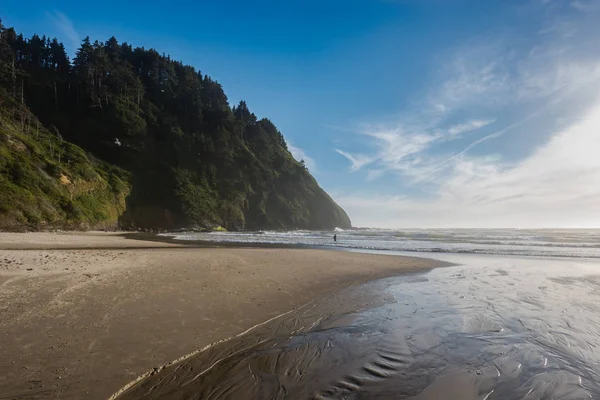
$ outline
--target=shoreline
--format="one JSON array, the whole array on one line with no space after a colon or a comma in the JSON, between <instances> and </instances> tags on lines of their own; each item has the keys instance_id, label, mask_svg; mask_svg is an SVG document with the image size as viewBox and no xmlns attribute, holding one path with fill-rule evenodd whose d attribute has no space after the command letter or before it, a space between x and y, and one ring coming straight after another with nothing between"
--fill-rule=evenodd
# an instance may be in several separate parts
<instances>
[{"instance_id":1,"label":"shoreline","mask_svg":"<svg viewBox=\"0 0 600 400\"><path fill-rule=\"evenodd\" d=\"M387 255L401 257L418 258L446 262L437 259L445 257L445 255L456 256L479 256L502 257L515 257L568 260L587 260L597 262L600 258L600 256L569 254L538 254L507 252L467 251L435 249L399 249L355 247L349 246L305 244L299 243L242 242L224 241L192 240L176 239L174 234L170 233L152 234L143 233L139 235L150 235L143 238L131 236L131 239L152 241L158 243L166 243L199 248L243 248L304 249L346 252L362 254ZM123 237L129 237L127 233ZM134 232L130 235L136 235Z\"/></svg>"},{"instance_id":2,"label":"shoreline","mask_svg":"<svg viewBox=\"0 0 600 400\"><path fill-rule=\"evenodd\" d=\"M189 245L161 241L131 240L131 234L94 232L88 233L0 233L0 308L4 316L0 324L0 360L0 391L10 398L77 398L106 399L128 383L154 368L165 365L217 342L230 338L317 298L357 284L411 272L419 273L448 264L431 259L382 255L370 255L323 249L304 249Z\"/></svg>"}]
</instances>

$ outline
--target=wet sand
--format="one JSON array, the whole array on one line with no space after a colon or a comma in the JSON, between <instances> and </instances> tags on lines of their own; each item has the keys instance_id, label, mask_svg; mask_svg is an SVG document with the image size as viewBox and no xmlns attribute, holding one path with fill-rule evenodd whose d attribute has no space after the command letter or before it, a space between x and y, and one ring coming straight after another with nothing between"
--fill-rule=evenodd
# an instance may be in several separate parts
<instances>
[{"instance_id":1,"label":"wet sand","mask_svg":"<svg viewBox=\"0 0 600 400\"><path fill-rule=\"evenodd\" d=\"M233 248L211 249L186 247L178 244L129 240L116 234L96 233L79 234L45 233L0 233L0 381L0 399L105 399L141 375L218 341L232 337L335 291L368 281L409 272L423 271L445 264L433 260L317 250L256 249ZM364 303L372 304L373 299L360 298L355 303L341 302L347 307L359 309Z\"/></svg>"},{"instance_id":2,"label":"wet sand","mask_svg":"<svg viewBox=\"0 0 600 400\"><path fill-rule=\"evenodd\" d=\"M443 259L458 265L433 270L423 274L403 275L362 284L322 298L240 337L214 346L179 363L154 373L121 395L118 400L144 399L312 399L504 400L509 399L572 400L600 398L600 305L600 263L596 260L543 259L496 256L476 256L442 255Z\"/></svg>"}]
</instances>

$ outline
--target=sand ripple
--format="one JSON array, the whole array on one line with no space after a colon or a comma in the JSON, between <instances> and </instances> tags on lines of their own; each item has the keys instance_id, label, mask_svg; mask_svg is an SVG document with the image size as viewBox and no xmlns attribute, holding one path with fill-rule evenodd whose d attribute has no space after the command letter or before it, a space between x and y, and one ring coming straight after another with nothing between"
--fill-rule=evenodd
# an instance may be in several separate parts
<instances>
[{"instance_id":1,"label":"sand ripple","mask_svg":"<svg viewBox=\"0 0 600 400\"><path fill-rule=\"evenodd\" d=\"M120 398L261 399L384 399L393 398L422 399L575 399L600 398L600 329L599 306L593 297L600 291L599 264L580 261L523 259L500 257L448 257L447 261L463 262L463 266L435 270L423 275L388 279L352 288L319 300L231 341L221 343L177 364L151 375L124 393Z\"/></svg>"}]
</instances>

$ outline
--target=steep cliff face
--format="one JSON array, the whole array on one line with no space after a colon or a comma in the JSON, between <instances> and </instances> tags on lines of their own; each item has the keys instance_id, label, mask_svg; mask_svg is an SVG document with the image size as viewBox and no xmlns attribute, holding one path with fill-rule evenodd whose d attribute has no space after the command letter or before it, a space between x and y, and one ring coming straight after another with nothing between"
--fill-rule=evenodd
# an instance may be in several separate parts
<instances>
[{"instance_id":1,"label":"steep cliff face","mask_svg":"<svg viewBox=\"0 0 600 400\"><path fill-rule=\"evenodd\" d=\"M135 48L111 38L104 43L85 40L71 63L59 41L35 35L28 40L0 24L0 192L0 228L57 226L92 227L103 225L130 228L156 228L165 229L224 226L228 229L327 229L351 227L349 217L323 190L302 163L292 157L282 134L267 118L258 119L243 101L231 108L220 84L190 67L151 50Z\"/></svg>"},{"instance_id":2,"label":"steep cliff face","mask_svg":"<svg viewBox=\"0 0 600 400\"><path fill-rule=\"evenodd\" d=\"M265 156L266 151L254 152L242 139L235 137L229 139L236 151L209 161L181 153L173 154L169 147L153 144L154 154L140 162L132 171L132 191L127 202L127 212L120 218L123 227L158 228L171 229L190 227L206 228L220 226L230 230L287 229L327 229L351 227L350 220L343 209L336 204L318 184L303 165L295 160L286 148L277 143L281 138L273 134L269 157ZM175 146L182 148L191 148L183 140ZM178 159L176 163L168 162L174 158ZM270 146L263 144L263 150ZM262 120L258 125L267 123Z\"/></svg>"},{"instance_id":3,"label":"steep cliff face","mask_svg":"<svg viewBox=\"0 0 600 400\"><path fill-rule=\"evenodd\" d=\"M0 187L0 230L42 229L47 228L80 229L117 228L119 216L125 211L125 200L129 193L128 175L125 171L100 161L91 159L81 148L64 141L48 130L30 113L0 93Z\"/></svg>"}]
</instances>

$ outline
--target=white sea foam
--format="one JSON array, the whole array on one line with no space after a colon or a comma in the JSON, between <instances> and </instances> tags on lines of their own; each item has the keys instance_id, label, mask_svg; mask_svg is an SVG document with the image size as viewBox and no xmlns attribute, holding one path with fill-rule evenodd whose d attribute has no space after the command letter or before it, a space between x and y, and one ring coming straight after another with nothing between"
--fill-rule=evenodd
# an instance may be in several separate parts
<instances>
[{"instance_id":1,"label":"white sea foam","mask_svg":"<svg viewBox=\"0 0 600 400\"><path fill-rule=\"evenodd\" d=\"M344 230L337 228L333 231L308 231L304 230L288 231L228 232L197 233L193 232L170 234L166 234L180 240L202 241L207 242L304 246L331 247L368 250L487 254L561 257L600 258L600 230L564 230L482 229L471 230L467 229L409 230L391 230L369 229ZM333 240L333 234L337 235L337 241Z\"/></svg>"}]
</instances>

